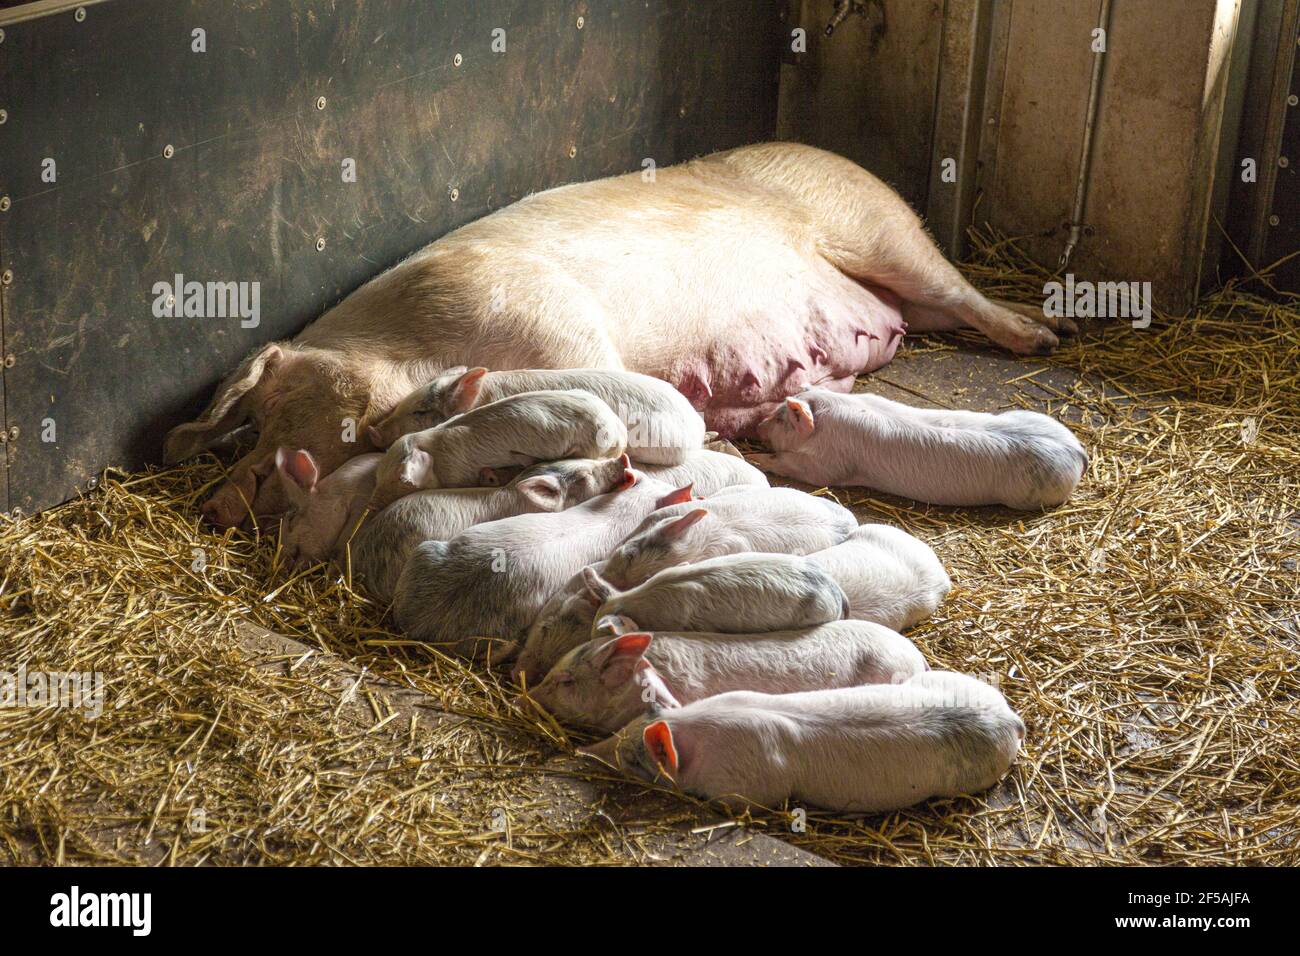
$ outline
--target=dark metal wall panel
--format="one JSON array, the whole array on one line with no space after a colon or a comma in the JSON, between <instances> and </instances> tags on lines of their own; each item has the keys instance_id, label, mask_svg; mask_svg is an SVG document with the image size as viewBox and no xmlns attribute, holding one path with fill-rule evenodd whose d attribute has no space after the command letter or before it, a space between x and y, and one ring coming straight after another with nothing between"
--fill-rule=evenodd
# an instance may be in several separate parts
<instances>
[{"instance_id":1,"label":"dark metal wall panel","mask_svg":"<svg viewBox=\"0 0 1300 956\"><path fill-rule=\"evenodd\" d=\"M342 0L113 0L87 7L83 21L69 11L6 25L0 56L0 193L12 199L0 218L0 258L14 278L3 290L5 350L15 356L3 379L8 420L21 436L9 445L7 504L30 511L65 500L105 465L133 467L158 457L166 429L200 410L215 383L255 344L292 334L365 280L446 231L541 188L640 168L645 157L662 166L698 154L772 137L782 34L777 5L761 0ZM155 318L153 286L178 273L190 280L259 283L260 324L245 329L238 318ZM40 180L45 158L57 162L57 182ZM357 182L343 182L342 160L355 159ZM41 422L53 419L57 442L41 442ZM206 30L206 53L191 50L194 29ZM491 49L495 29L505 30L505 53Z\"/></svg>"}]
</instances>

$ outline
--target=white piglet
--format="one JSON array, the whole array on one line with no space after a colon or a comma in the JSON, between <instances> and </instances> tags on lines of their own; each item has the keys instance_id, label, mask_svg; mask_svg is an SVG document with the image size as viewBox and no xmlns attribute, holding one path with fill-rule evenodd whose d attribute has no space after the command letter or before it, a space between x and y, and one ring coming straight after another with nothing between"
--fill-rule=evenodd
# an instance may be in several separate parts
<instances>
[{"instance_id":1,"label":"white piglet","mask_svg":"<svg viewBox=\"0 0 1300 956\"><path fill-rule=\"evenodd\" d=\"M425 540L449 540L476 525L524 514L558 512L614 490L626 480L627 457L599 461L587 459L562 460L529 467L508 485L499 488L433 489L399 498L361 526L349 545L353 569L376 597L386 601L392 600L399 576L415 548Z\"/></svg>"},{"instance_id":2,"label":"white piglet","mask_svg":"<svg viewBox=\"0 0 1300 956\"><path fill-rule=\"evenodd\" d=\"M506 658L517 650L516 642L550 596L585 565L599 558L652 510L689 497L689 489L675 490L629 469L620 488L563 511L520 515L476 525L447 541L427 540L416 547L394 588L393 614L397 623L412 639L438 645L465 657Z\"/></svg>"},{"instance_id":3,"label":"white piglet","mask_svg":"<svg viewBox=\"0 0 1300 956\"><path fill-rule=\"evenodd\" d=\"M704 421L685 396L666 381L634 372L600 369L490 371L483 367L451 369L405 397L392 412L368 431L371 442L383 449L402 435L431 428L478 407L521 393L556 390L584 390L602 399L623 423L628 433L627 451L635 461L662 465L678 465L693 451L701 449L705 435Z\"/></svg>"},{"instance_id":4,"label":"white piglet","mask_svg":"<svg viewBox=\"0 0 1300 956\"><path fill-rule=\"evenodd\" d=\"M615 736L582 751L637 777L652 781L666 779L694 795L719 800L733 809L806 804L844 813L874 813L902 808L930 798L976 793L993 785L1012 765L1024 735L1025 726L996 689L964 675L931 671L902 683L774 695L741 691L709 697L686 706L636 718Z\"/></svg>"},{"instance_id":5,"label":"white piglet","mask_svg":"<svg viewBox=\"0 0 1300 956\"><path fill-rule=\"evenodd\" d=\"M904 681L927 669L922 655L908 639L887 628L867 622L845 620L807 629L754 634L695 632L633 632L610 638L598 638L569 651L528 695L560 721L612 733L652 707L675 708L717 694L738 690L783 693Z\"/></svg>"},{"instance_id":6,"label":"white piglet","mask_svg":"<svg viewBox=\"0 0 1300 956\"><path fill-rule=\"evenodd\" d=\"M931 616L945 598L951 587L950 578L933 550L923 542L900 529L878 524L861 525L841 543L809 555L808 559L822 568L841 586L849 600L849 617L878 623L898 631L905 630Z\"/></svg>"},{"instance_id":7,"label":"white piglet","mask_svg":"<svg viewBox=\"0 0 1300 956\"><path fill-rule=\"evenodd\" d=\"M613 551L600 570L603 577L618 588L627 588L642 583L665 568L729 554L752 552L804 555L822 551L846 540L858 528L854 515L834 501L787 488L725 490L702 501L686 503L654 512Z\"/></svg>"},{"instance_id":8,"label":"white piglet","mask_svg":"<svg viewBox=\"0 0 1300 956\"><path fill-rule=\"evenodd\" d=\"M845 540L856 529L856 520L850 512L829 499L815 497L793 489L739 486L722 489L702 501L687 502L655 511L617 547L606 560L592 566L600 576L618 589L640 584L667 567L738 552L759 551L800 555L822 550ZM592 596L582 576L577 576L551 597L529 629L525 645L514 666L514 678L535 685L564 653L589 639L599 599Z\"/></svg>"},{"instance_id":9,"label":"white piglet","mask_svg":"<svg viewBox=\"0 0 1300 956\"><path fill-rule=\"evenodd\" d=\"M964 506L1000 504L1023 511L1058 505L1070 497L1088 463L1085 450L1068 428L1046 415L1019 409L995 414L915 408L869 394L843 394L813 387L788 400L758 427L759 436L773 448L775 453L751 456L751 461L763 470L816 485L866 487L934 504Z\"/></svg>"},{"instance_id":10,"label":"white piglet","mask_svg":"<svg viewBox=\"0 0 1300 956\"><path fill-rule=\"evenodd\" d=\"M622 633L632 630L678 630L756 633L809 627L845 618L849 601L840 587L827 573L806 558L779 554L741 553L664 569L643 583L621 592L589 566L583 571L589 591L602 601L595 618L598 633Z\"/></svg>"},{"instance_id":11,"label":"white piglet","mask_svg":"<svg viewBox=\"0 0 1300 956\"><path fill-rule=\"evenodd\" d=\"M402 436L388 449L378 467L372 504L376 510L404 495L426 488L478 486L483 468L574 458L602 459L623 454L627 438L626 427L601 399L583 390L528 392L475 408L434 428Z\"/></svg>"}]
</instances>

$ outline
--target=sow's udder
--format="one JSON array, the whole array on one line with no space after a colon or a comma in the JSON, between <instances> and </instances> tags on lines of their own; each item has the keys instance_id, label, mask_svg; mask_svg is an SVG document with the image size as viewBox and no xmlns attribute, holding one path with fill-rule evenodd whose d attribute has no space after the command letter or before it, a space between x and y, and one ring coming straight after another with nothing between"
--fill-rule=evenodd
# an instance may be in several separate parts
<instances>
[{"instance_id":1,"label":"sow's udder","mask_svg":"<svg viewBox=\"0 0 1300 956\"><path fill-rule=\"evenodd\" d=\"M809 306L806 315L737 323L738 329L725 341L698 344L698 351L686 356L664 375L703 413L708 427L724 437L754 437L756 426L786 398L811 385L851 392L856 375L877 369L892 360L905 331L897 297L883 289L855 286L855 293L841 298L823 299Z\"/></svg>"}]
</instances>

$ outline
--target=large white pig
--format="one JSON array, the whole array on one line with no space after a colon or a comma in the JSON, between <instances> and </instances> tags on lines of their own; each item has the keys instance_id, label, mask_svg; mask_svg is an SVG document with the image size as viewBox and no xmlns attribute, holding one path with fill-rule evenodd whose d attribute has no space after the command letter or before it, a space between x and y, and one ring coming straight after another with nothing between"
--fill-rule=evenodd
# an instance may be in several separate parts
<instances>
[{"instance_id":1,"label":"large white pig","mask_svg":"<svg viewBox=\"0 0 1300 956\"><path fill-rule=\"evenodd\" d=\"M846 395L817 387L786 400L757 430L776 453L750 456L759 468L815 485L863 486L935 504L964 506L998 504L1024 510L1060 505L1072 494L1089 460L1082 446L1068 428L1046 415L1020 409L996 414L916 408L865 393Z\"/></svg>"},{"instance_id":2,"label":"large white pig","mask_svg":"<svg viewBox=\"0 0 1300 956\"><path fill-rule=\"evenodd\" d=\"M565 390L584 390L602 399L623 422L628 434L627 453L638 464L680 465L690 452L701 449L705 435L704 421L683 394L664 380L628 371L597 369L491 371L481 367L472 369L452 369L412 392L386 417L368 430L368 437L377 448L385 448L402 435L431 428L482 405L525 392Z\"/></svg>"},{"instance_id":3,"label":"large white pig","mask_svg":"<svg viewBox=\"0 0 1300 956\"><path fill-rule=\"evenodd\" d=\"M1045 316L1041 308L989 301L943 258L906 202L879 179L841 157L792 142L752 145L657 170L653 182L636 173L539 192L444 236L353 292L292 340L259 345L222 384L199 419L171 431L163 453L169 463L193 456L252 419L260 437L203 509L209 521L232 526L255 514L279 514L284 506L279 480L267 481L277 447L307 448L326 474L363 449L349 443L346 423L377 424L410 392L450 367L626 369L662 378L680 390L723 437L749 433L779 402L810 384L849 391L857 375L890 361L907 325L914 331L974 327L1015 352L1038 353L1056 346L1053 329L1071 331L1073 322Z\"/></svg>"},{"instance_id":4,"label":"large white pig","mask_svg":"<svg viewBox=\"0 0 1300 956\"><path fill-rule=\"evenodd\" d=\"M583 390L523 392L473 409L435 427L398 438L384 454L377 471L371 506L376 510L415 490L445 487L477 487L483 468L573 458L609 458L623 454L628 434L622 422L601 399Z\"/></svg>"},{"instance_id":5,"label":"large white pig","mask_svg":"<svg viewBox=\"0 0 1300 956\"><path fill-rule=\"evenodd\" d=\"M569 651L528 694L531 699L562 721L612 733L652 707L674 708L721 693L738 690L784 693L904 681L927 669L922 655L907 638L871 622L844 620L800 630L749 634L698 632L637 632L592 640Z\"/></svg>"},{"instance_id":6,"label":"large white pig","mask_svg":"<svg viewBox=\"0 0 1300 956\"><path fill-rule=\"evenodd\" d=\"M615 633L630 630L683 630L753 633L809 627L845 618L849 609L847 597L833 578L806 558L780 554L741 553L706 559L692 564L666 568L643 583L626 590L616 589L592 567L582 569L589 591L602 602L595 617L597 631L607 625Z\"/></svg>"},{"instance_id":7,"label":"large white pig","mask_svg":"<svg viewBox=\"0 0 1300 956\"><path fill-rule=\"evenodd\" d=\"M733 809L810 805L844 813L873 813L899 809L930 798L973 794L992 786L1012 765L1024 735L1024 724L995 688L960 674L930 671L902 683L774 695L742 691L712 696L683 707L638 717L617 734L583 751L643 780L668 780L687 792L724 803Z\"/></svg>"},{"instance_id":8,"label":"large white pig","mask_svg":"<svg viewBox=\"0 0 1300 956\"><path fill-rule=\"evenodd\" d=\"M394 592L393 611L397 624L413 639L436 645L461 656L503 658L517 651L517 641L551 595L584 566L600 557L653 510L689 498L689 489L674 489L629 469L620 488L563 511L520 515L476 525L448 541L426 541L417 546L403 569Z\"/></svg>"}]
</instances>

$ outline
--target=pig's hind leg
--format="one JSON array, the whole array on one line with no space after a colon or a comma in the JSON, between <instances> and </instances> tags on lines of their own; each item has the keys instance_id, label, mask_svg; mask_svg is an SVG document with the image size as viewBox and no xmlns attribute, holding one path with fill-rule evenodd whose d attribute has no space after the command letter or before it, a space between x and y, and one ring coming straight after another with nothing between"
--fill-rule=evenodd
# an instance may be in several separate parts
<instances>
[{"instance_id":1,"label":"pig's hind leg","mask_svg":"<svg viewBox=\"0 0 1300 956\"><path fill-rule=\"evenodd\" d=\"M1077 330L1071 320L1044 316L1041 310L992 302L970 285L933 243L918 217L894 190L847 159L809 147L800 149L781 143L778 151L745 150L735 159L754 179L790 196L810 217L817 235L818 252L838 269L860 283L885 287L901 297L903 317L913 331L975 327L999 345L1021 354L1049 353L1058 343L1056 332L1072 333Z\"/></svg>"}]
</instances>

